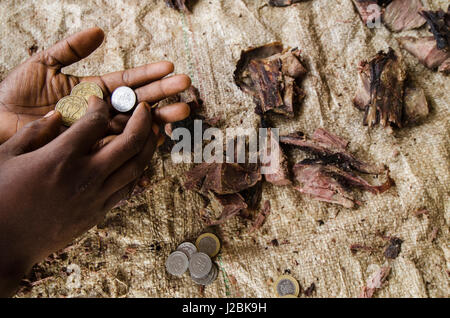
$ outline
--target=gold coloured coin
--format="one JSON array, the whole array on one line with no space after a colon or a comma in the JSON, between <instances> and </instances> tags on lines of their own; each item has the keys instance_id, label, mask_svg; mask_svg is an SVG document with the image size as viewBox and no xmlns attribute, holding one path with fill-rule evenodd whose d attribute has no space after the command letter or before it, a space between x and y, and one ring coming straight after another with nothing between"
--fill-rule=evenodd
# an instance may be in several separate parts
<instances>
[{"instance_id":1,"label":"gold coloured coin","mask_svg":"<svg viewBox=\"0 0 450 318\"><path fill-rule=\"evenodd\" d=\"M100 98L101 99L103 99L103 93L101 88L96 84L92 82L81 82L73 88L71 92L71 96L76 96L83 97L86 101L87 102L90 96L96 96Z\"/></svg>"},{"instance_id":2,"label":"gold coloured coin","mask_svg":"<svg viewBox=\"0 0 450 318\"><path fill-rule=\"evenodd\" d=\"M55 109L61 113L62 117L63 124L66 126L70 126L78 120L83 116L84 116L87 110L88 105L85 99L81 97L77 96L66 96L59 100L55 108Z\"/></svg>"},{"instance_id":3,"label":"gold coloured coin","mask_svg":"<svg viewBox=\"0 0 450 318\"><path fill-rule=\"evenodd\" d=\"M296 279L289 275L280 275L274 285L274 291L277 297L288 297L288 295L291 295L297 298L300 292L300 288L299 284Z\"/></svg>"},{"instance_id":4,"label":"gold coloured coin","mask_svg":"<svg viewBox=\"0 0 450 318\"><path fill-rule=\"evenodd\" d=\"M214 234L210 233L204 233L198 237L195 244L199 252L202 252L210 256L211 258L216 256L219 252L220 248L220 242L218 238Z\"/></svg>"}]
</instances>

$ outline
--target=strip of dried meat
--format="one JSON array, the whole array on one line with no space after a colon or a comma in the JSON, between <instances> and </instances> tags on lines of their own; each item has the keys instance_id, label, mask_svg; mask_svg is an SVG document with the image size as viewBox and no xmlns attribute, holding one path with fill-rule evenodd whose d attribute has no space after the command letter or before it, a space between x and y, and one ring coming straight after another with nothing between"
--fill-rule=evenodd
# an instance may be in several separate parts
<instances>
[{"instance_id":1,"label":"strip of dried meat","mask_svg":"<svg viewBox=\"0 0 450 318\"><path fill-rule=\"evenodd\" d=\"M277 7L281 7L290 6L290 5L304 1L306 0L269 0L269 5Z\"/></svg>"},{"instance_id":2,"label":"strip of dried meat","mask_svg":"<svg viewBox=\"0 0 450 318\"><path fill-rule=\"evenodd\" d=\"M374 186L370 184L365 180L351 172L345 171L333 165L325 165L307 159L295 165L293 169L296 178L303 186L295 188L300 192L309 194L318 200L332 203L336 203L348 208L353 208L356 202L353 196L349 192L351 188L358 188L369 191L375 194L379 194L385 192L393 185L393 181L388 176L386 182L379 186Z\"/></svg>"},{"instance_id":3,"label":"strip of dried meat","mask_svg":"<svg viewBox=\"0 0 450 318\"><path fill-rule=\"evenodd\" d=\"M251 233L258 229L264 224L265 220L267 217L271 212L271 207L269 199L264 202L264 204L262 209L256 218L254 223L253 224L253 225L249 232Z\"/></svg>"},{"instance_id":4,"label":"strip of dried meat","mask_svg":"<svg viewBox=\"0 0 450 318\"><path fill-rule=\"evenodd\" d=\"M316 156L323 165L334 164L348 171L352 169L365 173L372 174L378 174L384 172L383 168L372 164L366 163L358 159L348 152L346 149L348 142L338 136L332 134L322 128L318 128L313 134L312 139L308 139L302 132L298 132L284 136L280 136L280 143L289 144L298 147L303 150Z\"/></svg>"},{"instance_id":5,"label":"strip of dried meat","mask_svg":"<svg viewBox=\"0 0 450 318\"><path fill-rule=\"evenodd\" d=\"M437 48L435 39L432 37L417 38L409 36L399 37L398 40L401 46L406 50L417 58L418 58L419 62L426 66L427 68L432 69L438 68L440 66L445 63L449 63L450 53L444 50L440 50Z\"/></svg>"},{"instance_id":6,"label":"strip of dried meat","mask_svg":"<svg viewBox=\"0 0 450 318\"><path fill-rule=\"evenodd\" d=\"M403 242L404 241L399 238L395 237L391 237L389 243L388 247L386 248L384 252L384 256L388 259L396 259L401 251L401 246Z\"/></svg>"},{"instance_id":7,"label":"strip of dried meat","mask_svg":"<svg viewBox=\"0 0 450 318\"><path fill-rule=\"evenodd\" d=\"M450 4L446 12L441 9L437 11L429 11L423 10L419 13L424 17L430 28L430 30L434 37L436 41L437 47L440 50L446 50L446 51L450 50Z\"/></svg>"},{"instance_id":8,"label":"strip of dried meat","mask_svg":"<svg viewBox=\"0 0 450 318\"><path fill-rule=\"evenodd\" d=\"M355 200L348 190L341 185L338 181L328 174L327 174L322 165L312 165L299 163L295 165L293 169L296 179L303 186L294 188L302 193L308 194L317 200L341 205L347 208L353 208L355 205Z\"/></svg>"},{"instance_id":9,"label":"strip of dried meat","mask_svg":"<svg viewBox=\"0 0 450 318\"><path fill-rule=\"evenodd\" d=\"M189 11L186 5L186 0L165 0L166 5L171 8L181 11L187 12Z\"/></svg>"},{"instance_id":10,"label":"strip of dried meat","mask_svg":"<svg viewBox=\"0 0 450 318\"><path fill-rule=\"evenodd\" d=\"M263 175L266 181L273 184L277 186L281 186L290 185L291 183L288 177L288 163L286 158L278 142L274 141L272 146L272 140L274 139L272 130L268 127L267 150L266 154L268 161L273 153L278 154L278 166L275 172L269 174L267 173ZM272 162L268 162L263 164L263 166L270 166Z\"/></svg>"},{"instance_id":11,"label":"strip of dried meat","mask_svg":"<svg viewBox=\"0 0 450 318\"><path fill-rule=\"evenodd\" d=\"M243 197L238 193L219 195L209 191L210 207L214 213L221 215L215 220L209 221L208 225L218 225L222 224L233 217L239 214L243 210L247 209L247 205L244 201Z\"/></svg>"},{"instance_id":12,"label":"strip of dried meat","mask_svg":"<svg viewBox=\"0 0 450 318\"><path fill-rule=\"evenodd\" d=\"M194 190L205 195L207 195L210 190L218 194L230 194L237 193L252 187L259 181L261 180L261 175L259 167L255 164L242 165L235 163L201 163L186 173L187 180L184 185L187 190Z\"/></svg>"},{"instance_id":13,"label":"strip of dried meat","mask_svg":"<svg viewBox=\"0 0 450 318\"><path fill-rule=\"evenodd\" d=\"M386 266L383 266L368 279L366 283L366 286L363 287L360 297L363 298L372 298L377 289L380 289L383 285L389 275L391 268L389 265L384 265Z\"/></svg>"},{"instance_id":14,"label":"strip of dried meat","mask_svg":"<svg viewBox=\"0 0 450 318\"><path fill-rule=\"evenodd\" d=\"M360 65L360 75L362 84L354 99L354 103L356 107L365 111L363 124L371 127L377 124L381 124L384 128L392 124L398 127L402 127L402 113L403 107L404 85L406 75L402 59L395 52L391 47L387 53L380 51L373 59L368 62L363 61ZM367 92L361 94L367 86L367 80L370 84L370 99L367 99Z\"/></svg>"},{"instance_id":15,"label":"strip of dried meat","mask_svg":"<svg viewBox=\"0 0 450 318\"><path fill-rule=\"evenodd\" d=\"M300 51L295 49L283 51L281 43L272 43L261 47L253 48L243 52L235 70L234 76L236 84L245 92L252 96L257 104L256 111L259 114L265 113L269 111L290 117L294 117L294 107L304 98L305 94L303 90L299 87L299 82L307 72L300 60Z\"/></svg>"},{"instance_id":16,"label":"strip of dried meat","mask_svg":"<svg viewBox=\"0 0 450 318\"><path fill-rule=\"evenodd\" d=\"M243 197L247 205L249 210L257 210L259 207L262 196L262 182L258 182L256 185L248 189L241 191L240 193Z\"/></svg>"},{"instance_id":17,"label":"strip of dried meat","mask_svg":"<svg viewBox=\"0 0 450 318\"><path fill-rule=\"evenodd\" d=\"M394 32L398 32L418 28L426 23L425 19L418 13L423 9L423 6L421 0L394 0L387 6L385 11L383 15L383 22L390 30Z\"/></svg>"}]
</instances>

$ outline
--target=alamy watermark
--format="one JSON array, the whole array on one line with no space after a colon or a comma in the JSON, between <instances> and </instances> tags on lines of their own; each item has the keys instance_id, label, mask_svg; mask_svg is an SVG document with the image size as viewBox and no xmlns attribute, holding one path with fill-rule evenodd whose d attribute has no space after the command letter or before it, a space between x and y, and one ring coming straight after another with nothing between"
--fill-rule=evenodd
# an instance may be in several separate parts
<instances>
[{"instance_id":1,"label":"alamy watermark","mask_svg":"<svg viewBox=\"0 0 450 318\"><path fill-rule=\"evenodd\" d=\"M257 129L249 128L227 128L224 133L218 128L209 128L203 131L203 124L201 120L194 120L194 127L193 136L187 128L177 128L172 131L171 139L177 142L172 149L171 155L173 163L200 163L204 162L209 163L260 163L262 174L273 174L278 170L280 162L279 141L279 128L261 128ZM204 141L208 142L204 147Z\"/></svg>"}]
</instances>

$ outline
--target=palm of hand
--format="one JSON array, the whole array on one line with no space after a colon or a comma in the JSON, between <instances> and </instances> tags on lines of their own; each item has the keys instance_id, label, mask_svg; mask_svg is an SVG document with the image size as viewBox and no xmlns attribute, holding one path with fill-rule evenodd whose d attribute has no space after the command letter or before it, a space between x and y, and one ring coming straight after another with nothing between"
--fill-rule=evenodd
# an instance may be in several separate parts
<instances>
[{"instance_id":1,"label":"palm of hand","mask_svg":"<svg viewBox=\"0 0 450 318\"><path fill-rule=\"evenodd\" d=\"M63 97L70 94L71 88L81 81L78 77L63 74L56 69L41 63L37 57L32 59L21 65L10 74L0 85L0 128L0 143L13 135L18 130L25 125L30 122L40 118L55 108L57 101Z\"/></svg>"},{"instance_id":2,"label":"palm of hand","mask_svg":"<svg viewBox=\"0 0 450 318\"><path fill-rule=\"evenodd\" d=\"M78 33L58 43L52 47L35 55L12 71L0 85L0 144L7 140L26 124L40 118L55 108L57 101L63 97L69 95L73 87L79 83L86 80L94 82L102 88L105 97L108 98L113 90L120 86L129 86L135 89L138 102L146 101L152 103L177 93L190 86L190 79L183 74L161 79L173 71L173 64L168 62L162 62L146 65L132 69L110 73L102 76L80 77L63 74L60 69L72 64L86 57L99 47L104 40L104 32L98 28L92 28Z\"/></svg>"}]
</instances>

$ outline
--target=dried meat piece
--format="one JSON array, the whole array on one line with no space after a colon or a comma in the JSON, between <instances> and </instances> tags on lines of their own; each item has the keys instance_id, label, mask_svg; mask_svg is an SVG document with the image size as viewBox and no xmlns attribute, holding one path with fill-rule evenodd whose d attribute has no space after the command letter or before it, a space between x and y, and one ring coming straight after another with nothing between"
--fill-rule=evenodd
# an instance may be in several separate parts
<instances>
[{"instance_id":1,"label":"dried meat piece","mask_svg":"<svg viewBox=\"0 0 450 318\"><path fill-rule=\"evenodd\" d=\"M406 75L402 59L395 52L391 47L387 53L380 51L370 62L361 62L360 76L365 77L369 74L370 86L370 101L364 106L360 103L367 100L363 97L359 96L354 97L355 106L360 109L364 108L365 112L363 124L371 127L380 123L384 128L391 124L402 128L402 114L403 104L404 84Z\"/></svg>"},{"instance_id":2,"label":"dried meat piece","mask_svg":"<svg viewBox=\"0 0 450 318\"><path fill-rule=\"evenodd\" d=\"M450 4L446 12L441 9L437 11L429 11L423 10L419 13L424 17L430 28L430 32L434 34L433 35L436 41L437 48L440 50L444 50L446 51L450 50Z\"/></svg>"},{"instance_id":3,"label":"dried meat piece","mask_svg":"<svg viewBox=\"0 0 450 318\"><path fill-rule=\"evenodd\" d=\"M299 187L294 188L302 193L308 194L317 200L332 203L339 204L347 208L353 208L355 205L355 200L351 194L335 179L325 172L322 165L296 164L293 169L296 179L303 185Z\"/></svg>"},{"instance_id":4,"label":"dried meat piece","mask_svg":"<svg viewBox=\"0 0 450 318\"><path fill-rule=\"evenodd\" d=\"M384 256L388 259L396 259L401 251L401 246L403 242L404 241L396 237L391 237L389 243L388 247L386 248L384 252Z\"/></svg>"},{"instance_id":5,"label":"dried meat piece","mask_svg":"<svg viewBox=\"0 0 450 318\"><path fill-rule=\"evenodd\" d=\"M283 7L290 6L290 5L304 1L306 0L269 0L269 5L277 7Z\"/></svg>"},{"instance_id":6,"label":"dried meat piece","mask_svg":"<svg viewBox=\"0 0 450 318\"><path fill-rule=\"evenodd\" d=\"M394 0L387 6L385 11L383 15L383 22L390 30L394 32L398 32L418 28L425 24L426 20L418 13L423 9L423 6L421 0Z\"/></svg>"},{"instance_id":7,"label":"dried meat piece","mask_svg":"<svg viewBox=\"0 0 450 318\"><path fill-rule=\"evenodd\" d=\"M443 50L439 50L436 46L436 40L432 37L417 38L409 36L404 37L399 37L398 40L401 46L406 50L417 58L418 58L419 62L426 66L427 68L432 69L438 68L440 66L450 59L450 53Z\"/></svg>"},{"instance_id":8,"label":"dried meat piece","mask_svg":"<svg viewBox=\"0 0 450 318\"><path fill-rule=\"evenodd\" d=\"M268 161L271 157L272 153L278 154L278 167L276 168L274 173L269 174L267 173L263 175L266 181L273 184L277 186L281 186L290 185L291 183L288 177L288 163L286 158L278 142L274 141L272 146L272 140L274 139L272 130L268 127L267 150L266 154L268 158L266 158L268 162L263 164L262 166L270 166L272 162Z\"/></svg>"},{"instance_id":9,"label":"dried meat piece","mask_svg":"<svg viewBox=\"0 0 450 318\"><path fill-rule=\"evenodd\" d=\"M259 167L256 165L242 165L235 163L201 163L186 173L186 177L187 179L184 185L187 190L194 190L205 195L207 195L210 190L218 194L230 194L237 193L252 187L259 181L261 180L261 175Z\"/></svg>"},{"instance_id":10,"label":"dried meat piece","mask_svg":"<svg viewBox=\"0 0 450 318\"><path fill-rule=\"evenodd\" d=\"M297 179L303 186L295 188L300 192L309 194L321 201L339 204L352 209L357 202L349 192L351 188L358 188L369 191L375 194L380 194L386 191L393 185L393 181L388 176L386 182L379 186L374 186L370 184L365 180L351 172L345 171L333 165L324 165L313 160L306 159L294 166L294 173Z\"/></svg>"},{"instance_id":11,"label":"dried meat piece","mask_svg":"<svg viewBox=\"0 0 450 318\"><path fill-rule=\"evenodd\" d=\"M427 100L424 93L423 89L419 88L411 87L406 87L405 91L403 113L403 121L405 124L409 124L418 122L429 114L429 108Z\"/></svg>"},{"instance_id":12,"label":"dried meat piece","mask_svg":"<svg viewBox=\"0 0 450 318\"><path fill-rule=\"evenodd\" d=\"M171 8L181 11L187 12L189 11L186 5L186 0L165 0L166 5Z\"/></svg>"},{"instance_id":13,"label":"dried meat piece","mask_svg":"<svg viewBox=\"0 0 450 318\"><path fill-rule=\"evenodd\" d=\"M253 224L253 225L249 232L251 233L258 229L264 224L265 220L267 217L271 212L271 207L269 199L264 202L264 205L261 211L256 218L254 223Z\"/></svg>"},{"instance_id":14,"label":"dried meat piece","mask_svg":"<svg viewBox=\"0 0 450 318\"><path fill-rule=\"evenodd\" d=\"M244 201L243 197L237 193L221 195L216 194L209 191L210 207L215 213L221 215L215 220L209 221L208 225L218 225L222 224L227 221L233 217L238 215L241 211L246 209L247 205Z\"/></svg>"},{"instance_id":15,"label":"dried meat piece","mask_svg":"<svg viewBox=\"0 0 450 318\"><path fill-rule=\"evenodd\" d=\"M384 265L386 266L383 266L368 279L366 283L366 286L363 287L360 297L363 298L372 298L376 290L381 288L386 280L390 273L391 267L388 265Z\"/></svg>"},{"instance_id":16,"label":"dried meat piece","mask_svg":"<svg viewBox=\"0 0 450 318\"><path fill-rule=\"evenodd\" d=\"M383 168L372 164L366 163L356 158L346 150L348 142L341 138L330 133L322 128L318 128L310 141L302 132L298 132L284 136L280 136L280 143L289 144L298 147L303 150L314 155L319 158L322 164L335 164L348 171L352 169L365 173L372 174L378 174L384 172Z\"/></svg>"},{"instance_id":17,"label":"dried meat piece","mask_svg":"<svg viewBox=\"0 0 450 318\"><path fill-rule=\"evenodd\" d=\"M282 45L279 43L273 43L257 48L253 48L242 53L234 74L236 84L245 92L251 95L257 104L256 111L259 115L269 111L291 117L294 115L294 107L304 98L305 94L303 90L299 87L299 82L307 72L300 60L300 51L297 49L282 51Z\"/></svg>"}]
</instances>

